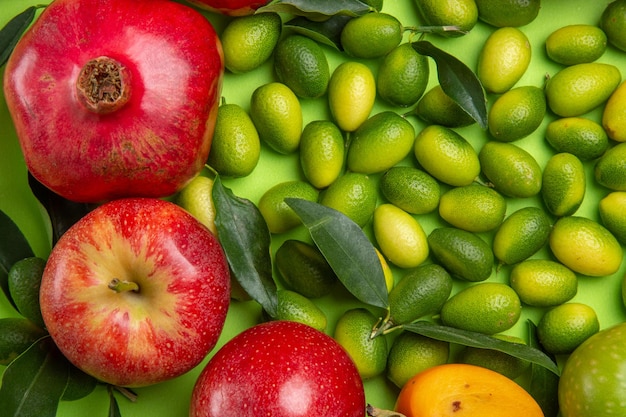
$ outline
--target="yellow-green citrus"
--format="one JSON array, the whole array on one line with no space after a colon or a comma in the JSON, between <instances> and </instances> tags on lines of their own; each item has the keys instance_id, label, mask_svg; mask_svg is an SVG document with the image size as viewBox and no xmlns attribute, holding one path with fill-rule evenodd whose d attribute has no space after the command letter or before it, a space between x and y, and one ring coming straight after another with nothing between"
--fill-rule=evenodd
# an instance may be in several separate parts
<instances>
[{"instance_id":1,"label":"yellow-green citrus","mask_svg":"<svg viewBox=\"0 0 626 417\"><path fill-rule=\"evenodd\" d=\"M338 127L332 122L328 120L316 120L308 123L304 128L301 135L299 153L301 167L306 178L313 186L319 189L326 188L338 178L343 168L344 162L345 147L342 133Z\"/></svg>"},{"instance_id":2,"label":"yellow-green citrus","mask_svg":"<svg viewBox=\"0 0 626 417\"><path fill-rule=\"evenodd\" d=\"M523 198L536 195L540 192L542 184L542 173L541 168L536 160L529 152L515 144L495 141L489 141L483 145L478 154L483 173L496 189L506 196Z\"/></svg>"},{"instance_id":3,"label":"yellow-green citrus","mask_svg":"<svg viewBox=\"0 0 626 417\"><path fill-rule=\"evenodd\" d=\"M600 20L600 26L606 34L609 42L614 46L622 51L626 51L626 1L622 0L615 0L608 4L602 14Z\"/></svg>"},{"instance_id":4,"label":"yellow-green citrus","mask_svg":"<svg viewBox=\"0 0 626 417\"><path fill-rule=\"evenodd\" d=\"M472 232L485 232L493 230L501 224L505 216L507 205L505 198L499 193L492 188L478 184L473 184L465 186L457 187L452 188L441 195L439 206L439 213L441 218L453 226Z\"/></svg>"},{"instance_id":5,"label":"yellow-green citrus","mask_svg":"<svg viewBox=\"0 0 626 417\"><path fill-rule=\"evenodd\" d=\"M286 198L299 198L315 202L318 200L318 190L307 182L296 180L280 182L267 190L261 197L258 202L258 208L268 226L270 233L283 233L294 228L302 223L300 218L285 201Z\"/></svg>"},{"instance_id":6,"label":"yellow-green citrus","mask_svg":"<svg viewBox=\"0 0 626 417\"><path fill-rule=\"evenodd\" d=\"M552 252L559 261L575 272L590 276L601 276L610 275L617 272L623 261L623 249L615 237L603 226L597 222L588 218L579 216L567 216L559 219L554 223L549 239L549 245Z\"/></svg>"},{"instance_id":7,"label":"yellow-green citrus","mask_svg":"<svg viewBox=\"0 0 626 417\"><path fill-rule=\"evenodd\" d=\"M416 2L421 18L426 25L435 26L457 26L461 32L442 32L444 36L456 37L472 30L476 24L478 19L478 10L474 0L421 0Z\"/></svg>"},{"instance_id":8,"label":"yellow-green citrus","mask_svg":"<svg viewBox=\"0 0 626 417\"><path fill-rule=\"evenodd\" d=\"M429 61L427 57L418 53L410 43L404 43L395 48L385 56L379 67L376 80L377 84L377 92L382 99L395 106L405 107L413 105L418 102L426 89L429 78Z\"/></svg>"},{"instance_id":9,"label":"yellow-green citrus","mask_svg":"<svg viewBox=\"0 0 626 417\"><path fill-rule=\"evenodd\" d=\"M280 288L277 292L277 309L276 320L286 320L299 322L310 326L322 332L326 331L327 321L326 314L312 301L308 298L294 291Z\"/></svg>"},{"instance_id":10,"label":"yellow-green citrus","mask_svg":"<svg viewBox=\"0 0 626 417\"><path fill-rule=\"evenodd\" d=\"M432 212L438 207L440 199L441 188L438 182L431 175L420 169L409 166L394 166L384 173L380 179L379 186L382 194L389 202L410 213L415 214L423 214Z\"/></svg>"},{"instance_id":11,"label":"yellow-green citrus","mask_svg":"<svg viewBox=\"0 0 626 417\"><path fill-rule=\"evenodd\" d=\"M543 90L534 86L523 86L510 89L495 100L488 113L488 129L491 135L497 140L505 142L511 142L526 137L535 131L542 123L545 115L547 106Z\"/></svg>"},{"instance_id":12,"label":"yellow-green citrus","mask_svg":"<svg viewBox=\"0 0 626 417\"><path fill-rule=\"evenodd\" d=\"M379 58L386 55L399 45L402 40L403 27L399 20L395 17L389 14L381 12L375 13L367 13L349 20L342 29L340 35L340 43L344 51L349 55L358 58Z\"/></svg>"},{"instance_id":13,"label":"yellow-green citrus","mask_svg":"<svg viewBox=\"0 0 626 417\"><path fill-rule=\"evenodd\" d=\"M331 114L340 129L347 132L351 132L357 129L369 116L374 104L376 96L376 84L374 76L369 67L362 63L351 61L347 61L340 64L332 73L328 87L328 98Z\"/></svg>"},{"instance_id":14,"label":"yellow-green citrus","mask_svg":"<svg viewBox=\"0 0 626 417\"><path fill-rule=\"evenodd\" d=\"M274 69L279 81L285 84L298 96L304 98L317 98L326 93L330 76L330 68L324 50L315 40L303 35L292 34L281 39L274 50Z\"/></svg>"},{"instance_id":15,"label":"yellow-green citrus","mask_svg":"<svg viewBox=\"0 0 626 417\"><path fill-rule=\"evenodd\" d=\"M549 212L558 217L566 216L574 214L582 204L586 190L586 180L584 167L581 161L575 155L568 153L559 153L552 156L548 161L544 167L542 177L542 187L541 192L544 203Z\"/></svg>"},{"instance_id":16,"label":"yellow-green citrus","mask_svg":"<svg viewBox=\"0 0 626 417\"><path fill-rule=\"evenodd\" d=\"M626 244L626 191L615 191L610 193L601 199L598 205L601 222L618 240L618 241L624 245Z\"/></svg>"},{"instance_id":17,"label":"yellow-green citrus","mask_svg":"<svg viewBox=\"0 0 626 417\"><path fill-rule=\"evenodd\" d=\"M495 257L503 264L511 265L523 261L538 252L547 243L551 227L551 220L544 210L538 207L530 206L526 206L515 211L506 217L494 235L492 244Z\"/></svg>"},{"instance_id":18,"label":"yellow-green citrus","mask_svg":"<svg viewBox=\"0 0 626 417\"><path fill-rule=\"evenodd\" d=\"M509 90L519 81L526 71L530 63L531 57L531 46L529 41L525 34L520 30L514 27L502 27L491 33L485 42L479 54L477 69L476 73L486 90L493 93L503 93Z\"/></svg>"},{"instance_id":19,"label":"yellow-green citrus","mask_svg":"<svg viewBox=\"0 0 626 417\"><path fill-rule=\"evenodd\" d=\"M621 142L609 149L597 160L594 170L594 175L595 179L598 184L611 190L620 191L626 191L626 142Z\"/></svg>"},{"instance_id":20,"label":"yellow-green citrus","mask_svg":"<svg viewBox=\"0 0 626 417\"><path fill-rule=\"evenodd\" d=\"M610 138L618 142L626 142L626 82L622 82L611 95L607 101L602 114L602 126Z\"/></svg>"},{"instance_id":21,"label":"yellow-green citrus","mask_svg":"<svg viewBox=\"0 0 626 417\"><path fill-rule=\"evenodd\" d=\"M375 251L380 262L385 280L385 284L388 294L392 290L395 284L395 280L394 277L393 272L390 267L383 254L375 247Z\"/></svg>"},{"instance_id":22,"label":"yellow-green citrus","mask_svg":"<svg viewBox=\"0 0 626 417\"><path fill-rule=\"evenodd\" d=\"M415 131L411 123L394 111L382 111L369 118L358 127L351 136L346 163L349 171L371 174L382 172L392 167L409 155L413 147L415 136Z\"/></svg>"},{"instance_id":23,"label":"yellow-green citrus","mask_svg":"<svg viewBox=\"0 0 626 417\"><path fill-rule=\"evenodd\" d=\"M321 193L319 201L321 204L339 211L345 215L361 227L365 226L371 218L374 212L377 201L377 188L376 184L370 177L365 174L352 172L348 172L341 176L326 189Z\"/></svg>"},{"instance_id":24,"label":"yellow-green citrus","mask_svg":"<svg viewBox=\"0 0 626 417\"><path fill-rule=\"evenodd\" d=\"M545 137L549 144L558 152L567 152L575 155L582 161L586 161L595 159L603 155L609 146L609 139L605 130L601 125L590 119L581 117L567 117L565 118L559 118L548 123L545 133Z\"/></svg>"},{"instance_id":25,"label":"yellow-green citrus","mask_svg":"<svg viewBox=\"0 0 626 417\"><path fill-rule=\"evenodd\" d=\"M572 302L559 305L547 311L542 317L537 325L537 337L543 348L548 352L552 354L568 354L572 352L581 344L590 337L599 331L599 322L595 311L591 306L581 303L576 303Z\"/></svg>"},{"instance_id":26,"label":"yellow-green citrus","mask_svg":"<svg viewBox=\"0 0 626 417\"><path fill-rule=\"evenodd\" d=\"M282 32L282 22L279 14L270 12L238 17L231 20L227 25L220 36L224 57L224 66L233 73L244 73L257 68L267 61L271 56Z\"/></svg>"},{"instance_id":27,"label":"yellow-green citrus","mask_svg":"<svg viewBox=\"0 0 626 417\"><path fill-rule=\"evenodd\" d=\"M530 306L545 307L557 306L571 300L577 294L578 288L578 281L575 273L571 270L560 263L547 259L528 259L517 264L512 268L510 276L510 284L519 296L522 302Z\"/></svg>"},{"instance_id":28,"label":"yellow-green citrus","mask_svg":"<svg viewBox=\"0 0 626 417\"><path fill-rule=\"evenodd\" d=\"M33 256L18 260L10 268L7 275L7 283L10 296L20 314L40 327L46 327L42 317L39 302L40 285L46 264L46 260L37 256Z\"/></svg>"},{"instance_id":29,"label":"yellow-green citrus","mask_svg":"<svg viewBox=\"0 0 626 417\"><path fill-rule=\"evenodd\" d=\"M565 65L572 65L593 62L603 55L607 47L607 38L605 33L598 26L586 24L574 24L559 28L550 34L546 40L546 51L549 58L558 63Z\"/></svg>"},{"instance_id":30,"label":"yellow-green citrus","mask_svg":"<svg viewBox=\"0 0 626 417\"><path fill-rule=\"evenodd\" d=\"M260 139L277 152L284 154L292 153L298 149L303 126L303 120L302 109L297 97L289 87L279 82L272 82L260 86L252 92L249 114L258 132Z\"/></svg>"},{"instance_id":31,"label":"yellow-green citrus","mask_svg":"<svg viewBox=\"0 0 626 417\"><path fill-rule=\"evenodd\" d=\"M495 27L517 27L524 26L535 20L539 13L541 5L539 0L475 0L478 10L478 18L483 21Z\"/></svg>"},{"instance_id":32,"label":"yellow-green citrus","mask_svg":"<svg viewBox=\"0 0 626 417\"><path fill-rule=\"evenodd\" d=\"M425 171L440 181L449 185L456 186L470 185L478 176L481 169L478 155L470 143L458 133L452 129L437 125L429 125L417 134L414 144L414 153L418 162Z\"/></svg>"},{"instance_id":33,"label":"yellow-green citrus","mask_svg":"<svg viewBox=\"0 0 626 417\"><path fill-rule=\"evenodd\" d=\"M417 116L429 124L440 125L447 127L463 127L475 123L475 120L457 103L449 96L444 91L439 83L425 93L418 102L414 112Z\"/></svg>"},{"instance_id":34,"label":"yellow-green citrus","mask_svg":"<svg viewBox=\"0 0 626 417\"><path fill-rule=\"evenodd\" d=\"M388 355L387 364L387 378L399 388L402 388L410 378L422 371L434 366L443 364L448 361L450 350L450 343L434 339L411 332L404 331L394 339Z\"/></svg>"},{"instance_id":35,"label":"yellow-green citrus","mask_svg":"<svg viewBox=\"0 0 626 417\"><path fill-rule=\"evenodd\" d=\"M180 206L186 210L199 221L207 227L216 237L218 233L215 224L216 211L212 196L214 181L213 179L203 175L198 175L187 184L177 195L174 201Z\"/></svg>"},{"instance_id":36,"label":"yellow-green citrus","mask_svg":"<svg viewBox=\"0 0 626 417\"><path fill-rule=\"evenodd\" d=\"M227 177L243 177L252 173L259 161L261 145L259 136L254 124L248 113L238 104L232 103L219 105L211 148L207 162L211 167L221 175Z\"/></svg>"}]
</instances>

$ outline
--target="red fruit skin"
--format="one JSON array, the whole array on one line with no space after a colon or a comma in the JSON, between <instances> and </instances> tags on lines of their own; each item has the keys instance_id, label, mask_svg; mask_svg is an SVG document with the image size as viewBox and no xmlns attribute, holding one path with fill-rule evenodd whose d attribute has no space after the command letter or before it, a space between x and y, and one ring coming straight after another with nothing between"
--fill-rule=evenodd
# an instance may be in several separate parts
<instances>
[{"instance_id":1,"label":"red fruit skin","mask_svg":"<svg viewBox=\"0 0 626 417\"><path fill-rule=\"evenodd\" d=\"M259 8L267 4L271 0L187 0L188 2L201 8L212 12L230 16L240 16L251 15Z\"/></svg>"},{"instance_id":2,"label":"red fruit skin","mask_svg":"<svg viewBox=\"0 0 626 417\"><path fill-rule=\"evenodd\" d=\"M63 354L80 369L102 381L119 386L135 387L149 385L170 379L185 373L202 361L215 345L223 328L229 304L230 280L227 262L218 241L210 231L179 206L163 200L148 198L117 199L100 206L85 216L64 233L52 250L43 274L40 292L40 304L46 328ZM136 282L139 287L139 292L117 292L107 286L114 278Z\"/></svg>"},{"instance_id":3,"label":"red fruit skin","mask_svg":"<svg viewBox=\"0 0 626 417\"><path fill-rule=\"evenodd\" d=\"M18 43L6 65L3 89L28 168L36 179L61 196L77 202L101 202L116 198L136 196L159 197L168 196L179 190L202 169L208 155L213 134L224 69L221 44L213 27L202 14L190 7L167 0L56 0L47 7ZM81 102L76 86L80 71L88 61L105 55L118 61L130 73L128 102L116 110L101 114L87 109Z\"/></svg>"},{"instance_id":4,"label":"red fruit skin","mask_svg":"<svg viewBox=\"0 0 626 417\"><path fill-rule=\"evenodd\" d=\"M255 416L290 417L313 416L336 417L363 417L365 413L365 397L362 382L354 364L342 347L329 336L304 324L286 321L271 321L247 329L226 343L207 364L197 380L193 391L189 417Z\"/></svg>"}]
</instances>

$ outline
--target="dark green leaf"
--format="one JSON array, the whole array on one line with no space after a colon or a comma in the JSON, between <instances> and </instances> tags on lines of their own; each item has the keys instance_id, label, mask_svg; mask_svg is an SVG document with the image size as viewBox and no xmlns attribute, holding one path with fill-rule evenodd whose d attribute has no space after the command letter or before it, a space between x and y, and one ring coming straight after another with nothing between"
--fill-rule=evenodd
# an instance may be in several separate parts
<instances>
[{"instance_id":1,"label":"dark green leaf","mask_svg":"<svg viewBox=\"0 0 626 417\"><path fill-rule=\"evenodd\" d=\"M53 192L38 181L29 173L28 176L28 183L34 195L46 210L50 219L52 228L52 244L54 245L65 231L86 214L93 209L93 206L85 203L79 203L73 202L62 197Z\"/></svg>"},{"instance_id":2,"label":"dark green leaf","mask_svg":"<svg viewBox=\"0 0 626 417\"><path fill-rule=\"evenodd\" d=\"M497 350L518 358L526 360L532 363L543 367L550 371L556 375L560 375L560 370L553 360L540 350L524 344L509 342L483 334L440 325L426 321L416 321L416 322L402 326L403 329L429 337L436 339L467 346Z\"/></svg>"},{"instance_id":3,"label":"dark green leaf","mask_svg":"<svg viewBox=\"0 0 626 417\"><path fill-rule=\"evenodd\" d=\"M365 14L373 10L370 6L358 0L335 0L331 1L327 0L279 0L270 3L258 9L256 13L265 12L270 12L284 13L299 16L304 16L316 21L325 19L331 16L338 15L346 15L354 17Z\"/></svg>"},{"instance_id":4,"label":"dark green leaf","mask_svg":"<svg viewBox=\"0 0 626 417\"><path fill-rule=\"evenodd\" d=\"M72 365L70 365L69 370L68 384L62 398L63 401L75 401L83 398L92 393L95 389L98 382L95 378Z\"/></svg>"},{"instance_id":5,"label":"dark green leaf","mask_svg":"<svg viewBox=\"0 0 626 417\"><path fill-rule=\"evenodd\" d=\"M5 64L22 35L34 19L37 7L35 6L30 6L22 12L11 19L0 31L0 66Z\"/></svg>"},{"instance_id":6,"label":"dark green leaf","mask_svg":"<svg viewBox=\"0 0 626 417\"><path fill-rule=\"evenodd\" d=\"M541 407L545 417L555 417L559 414L558 391L559 376L536 364L531 363L531 378L528 391ZM529 346L540 350L540 344L536 336L536 326L530 319L528 322Z\"/></svg>"},{"instance_id":7,"label":"dark green leaf","mask_svg":"<svg viewBox=\"0 0 626 417\"><path fill-rule=\"evenodd\" d=\"M308 37L318 42L332 47L338 50L343 50L340 39L340 35L342 30L345 25L352 17L344 15L337 15L323 21L313 21L303 17L297 17L284 23L284 27L289 28L300 34Z\"/></svg>"},{"instance_id":8,"label":"dark green leaf","mask_svg":"<svg viewBox=\"0 0 626 417\"><path fill-rule=\"evenodd\" d=\"M288 198L284 201L297 213L309 231L313 240L320 250L342 283L356 298L365 303L378 307L387 308L388 302L384 274L383 270L374 248L370 241L359 226L341 212L314 202L301 199Z\"/></svg>"},{"instance_id":9,"label":"dark green leaf","mask_svg":"<svg viewBox=\"0 0 626 417\"><path fill-rule=\"evenodd\" d=\"M15 304L10 296L8 286L8 272L14 263L25 258L35 256L27 240L18 227L8 215L0 210L0 286L12 305L15 307Z\"/></svg>"},{"instance_id":10,"label":"dark green leaf","mask_svg":"<svg viewBox=\"0 0 626 417\"><path fill-rule=\"evenodd\" d=\"M487 104L485 92L479 80L473 71L457 58L436 47L430 42L421 40L412 43L413 48L420 54L429 56L435 60L437 66L439 82L444 92L448 95L484 129L487 129Z\"/></svg>"},{"instance_id":11,"label":"dark green leaf","mask_svg":"<svg viewBox=\"0 0 626 417\"><path fill-rule=\"evenodd\" d=\"M271 237L267 224L256 206L248 200L235 196L230 189L224 187L218 175L214 182L212 194L216 210L215 224L218 231L218 235L233 275L249 295L260 304L271 317L275 317L277 309L277 288L272 276L272 269L270 247Z\"/></svg>"},{"instance_id":12,"label":"dark green leaf","mask_svg":"<svg viewBox=\"0 0 626 417\"><path fill-rule=\"evenodd\" d=\"M36 342L25 352L12 362L5 370L0 389L0 403L2 407L2 416L7 417L56 417L58 405L67 384L68 376L68 363L60 353L49 337L45 337Z\"/></svg>"}]
</instances>

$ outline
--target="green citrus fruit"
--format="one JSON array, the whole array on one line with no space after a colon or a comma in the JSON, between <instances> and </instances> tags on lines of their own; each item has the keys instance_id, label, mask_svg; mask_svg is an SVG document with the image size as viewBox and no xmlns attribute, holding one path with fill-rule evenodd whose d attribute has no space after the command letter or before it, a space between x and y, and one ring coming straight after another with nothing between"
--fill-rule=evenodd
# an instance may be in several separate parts
<instances>
[{"instance_id":1,"label":"green citrus fruit","mask_svg":"<svg viewBox=\"0 0 626 417\"><path fill-rule=\"evenodd\" d=\"M515 211L506 217L495 233L492 244L495 257L503 264L511 265L522 261L537 253L547 243L551 228L551 220L547 214L542 209L532 206L526 206Z\"/></svg>"},{"instance_id":2,"label":"green citrus fruit","mask_svg":"<svg viewBox=\"0 0 626 417\"><path fill-rule=\"evenodd\" d=\"M626 83L621 83L608 99L604 108L602 116L602 126L610 138L618 142L626 142L626 109Z\"/></svg>"},{"instance_id":3,"label":"green citrus fruit","mask_svg":"<svg viewBox=\"0 0 626 417\"><path fill-rule=\"evenodd\" d=\"M429 124L440 125L447 127L463 127L475 123L475 120L456 102L444 92L440 84L438 84L425 93L418 102L414 112L416 115Z\"/></svg>"},{"instance_id":4,"label":"green citrus fruit","mask_svg":"<svg viewBox=\"0 0 626 417\"><path fill-rule=\"evenodd\" d=\"M523 138L529 135L537 129L541 124L544 118L546 111L546 100L542 89L532 86L521 86L523 87L512 88L497 98L491 107L488 114L488 129L492 136L498 141L509 142Z\"/></svg>"},{"instance_id":5,"label":"green citrus fruit","mask_svg":"<svg viewBox=\"0 0 626 417\"><path fill-rule=\"evenodd\" d=\"M30 320L37 325L43 327L45 326L41 313L39 302L39 290L43 274L46 264L46 260L35 256L25 258L17 261L10 268L7 276L9 293L11 297L21 315Z\"/></svg>"},{"instance_id":6,"label":"green citrus fruit","mask_svg":"<svg viewBox=\"0 0 626 417\"><path fill-rule=\"evenodd\" d=\"M519 296L522 302L530 306L547 307L556 306L564 303L570 300L577 294L578 286L578 281L575 273L561 263L546 259L528 259L515 265L511 271L510 278L510 284Z\"/></svg>"},{"instance_id":7,"label":"green citrus fruit","mask_svg":"<svg viewBox=\"0 0 626 417\"><path fill-rule=\"evenodd\" d=\"M434 339L411 332L404 331L394 339L389 352L387 362L387 378L399 388L402 388L410 378L422 371L434 366L443 364L448 361L450 350L450 343Z\"/></svg>"},{"instance_id":8,"label":"green citrus fruit","mask_svg":"<svg viewBox=\"0 0 626 417\"><path fill-rule=\"evenodd\" d=\"M626 51L626 1L622 0L617 0L608 4L602 14L600 20L600 28L606 33L609 43L622 51Z\"/></svg>"},{"instance_id":9,"label":"green citrus fruit","mask_svg":"<svg viewBox=\"0 0 626 417\"><path fill-rule=\"evenodd\" d=\"M572 352L582 343L591 336L599 331L599 324L597 316L593 308L585 304L572 302L559 305L547 311L542 317L537 325L537 336L540 343L547 352L554 354L568 354Z\"/></svg>"},{"instance_id":10,"label":"green citrus fruit","mask_svg":"<svg viewBox=\"0 0 626 417\"><path fill-rule=\"evenodd\" d=\"M543 170L541 194L546 207L549 212L558 217L566 216L574 214L578 209L582 203L586 190L586 178L583 164L575 155L568 153L559 153L550 157Z\"/></svg>"},{"instance_id":11,"label":"green citrus fruit","mask_svg":"<svg viewBox=\"0 0 626 417\"><path fill-rule=\"evenodd\" d=\"M602 198L599 203L599 212L602 223L618 240L621 244L626 244L626 216L623 215L626 213L626 191L614 191Z\"/></svg>"},{"instance_id":12,"label":"green citrus fruit","mask_svg":"<svg viewBox=\"0 0 626 417\"><path fill-rule=\"evenodd\" d=\"M478 10L476 4L473 0L421 0L416 2L421 18L426 25L435 26L457 26L461 32L443 32L442 35L453 37L459 36L472 30L478 19Z\"/></svg>"},{"instance_id":13,"label":"green citrus fruit","mask_svg":"<svg viewBox=\"0 0 626 417\"><path fill-rule=\"evenodd\" d=\"M498 27L518 27L527 25L536 19L540 10L540 0L476 0L476 4L478 9L478 18L483 21L491 25Z\"/></svg>"},{"instance_id":14,"label":"green citrus fruit","mask_svg":"<svg viewBox=\"0 0 626 417\"><path fill-rule=\"evenodd\" d=\"M531 57L531 46L529 41L525 34L520 30L514 27L503 27L496 30L490 34L480 51L476 73L486 90L493 93L503 93L509 90L519 81L526 71L530 63Z\"/></svg>"},{"instance_id":15,"label":"green citrus fruit","mask_svg":"<svg viewBox=\"0 0 626 417\"><path fill-rule=\"evenodd\" d=\"M609 139L605 130L601 125L590 119L579 117L569 117L565 118L560 118L550 122L547 126L545 133L545 137L549 144L558 152L567 152L577 156L581 161L586 161L595 159L603 155L609 146Z\"/></svg>"},{"instance_id":16,"label":"green citrus fruit","mask_svg":"<svg viewBox=\"0 0 626 417\"><path fill-rule=\"evenodd\" d=\"M299 153L301 166L304 174L308 181L315 187L319 189L326 188L338 178L343 168L344 162L344 141L341 130L332 122L327 120L315 120L307 124L304 128L301 135Z\"/></svg>"},{"instance_id":17,"label":"green citrus fruit","mask_svg":"<svg viewBox=\"0 0 626 417\"><path fill-rule=\"evenodd\" d=\"M202 175L198 175L181 190L176 197L175 202L180 206L186 210L209 229L213 234L217 236L217 230L215 224L215 219L216 213L212 195L214 180Z\"/></svg>"},{"instance_id":18,"label":"green citrus fruit","mask_svg":"<svg viewBox=\"0 0 626 417\"><path fill-rule=\"evenodd\" d=\"M374 76L371 70L365 65L359 62L348 61L340 64L332 73L328 87L328 98L331 114L340 129L344 131L351 132L357 129L369 116L374 104L376 96L376 84Z\"/></svg>"},{"instance_id":19,"label":"green citrus fruit","mask_svg":"<svg viewBox=\"0 0 626 417\"><path fill-rule=\"evenodd\" d=\"M394 166L385 172L380 179L379 186L383 195L389 202L410 213L415 214L425 214L433 211L438 207L440 199L440 185L431 175L420 169L408 166Z\"/></svg>"},{"instance_id":20,"label":"green citrus fruit","mask_svg":"<svg viewBox=\"0 0 626 417\"><path fill-rule=\"evenodd\" d=\"M429 61L427 57L418 53L410 43L404 43L395 48L385 56L379 67L376 80L377 84L377 92L382 99L395 106L404 107L414 105L422 96L427 86L429 78Z\"/></svg>"},{"instance_id":21,"label":"green citrus fruit","mask_svg":"<svg viewBox=\"0 0 626 417\"><path fill-rule=\"evenodd\" d=\"M322 193L319 201L321 204L339 211L345 215L357 224L362 227L372 218L377 201L377 188L376 183L365 174L353 172L348 172L341 176L326 189Z\"/></svg>"},{"instance_id":22,"label":"green citrus fruit","mask_svg":"<svg viewBox=\"0 0 626 417\"><path fill-rule=\"evenodd\" d=\"M535 158L526 150L514 144L494 141L489 141L483 145L478 155L483 174L484 174L497 190L506 196L523 198L536 195L540 192L542 184L542 173L541 168Z\"/></svg>"},{"instance_id":23,"label":"green citrus fruit","mask_svg":"<svg viewBox=\"0 0 626 417\"><path fill-rule=\"evenodd\" d=\"M399 45L402 39L403 26L396 17L386 13L378 12L376 13L367 13L349 20L342 29L340 35L340 43L346 53L351 56L358 58L379 58L386 55Z\"/></svg>"},{"instance_id":24,"label":"green citrus fruit","mask_svg":"<svg viewBox=\"0 0 626 417\"><path fill-rule=\"evenodd\" d=\"M551 33L546 40L546 51L549 58L558 63L565 65L572 65L593 62L603 55L607 46L607 38L603 30L594 25L582 24L575 24L562 27Z\"/></svg>"},{"instance_id":25,"label":"green citrus fruit","mask_svg":"<svg viewBox=\"0 0 626 417\"><path fill-rule=\"evenodd\" d=\"M277 292L277 300L278 298L276 320L286 320L299 322L310 326L322 332L326 331L327 322L327 318L324 312L313 302L308 298L294 291L280 288Z\"/></svg>"},{"instance_id":26,"label":"green citrus fruit","mask_svg":"<svg viewBox=\"0 0 626 417\"><path fill-rule=\"evenodd\" d=\"M611 190L620 191L626 191L626 142L621 142L606 151L596 162L594 172L594 176L597 183Z\"/></svg>"},{"instance_id":27,"label":"green citrus fruit","mask_svg":"<svg viewBox=\"0 0 626 417\"><path fill-rule=\"evenodd\" d=\"M507 205L505 198L499 193L493 189L489 187L477 184L470 185L452 188L441 195L439 206L439 213L441 218L453 226L472 232L485 232L493 230L501 224L505 216Z\"/></svg>"},{"instance_id":28,"label":"green citrus fruit","mask_svg":"<svg viewBox=\"0 0 626 417\"><path fill-rule=\"evenodd\" d=\"M258 208L266 222L270 233L283 233L294 228L302 223L300 218L284 200L287 198L300 198L310 201L317 202L319 191L307 182L296 180L279 183L267 190L261 197L258 203Z\"/></svg>"}]
</instances>

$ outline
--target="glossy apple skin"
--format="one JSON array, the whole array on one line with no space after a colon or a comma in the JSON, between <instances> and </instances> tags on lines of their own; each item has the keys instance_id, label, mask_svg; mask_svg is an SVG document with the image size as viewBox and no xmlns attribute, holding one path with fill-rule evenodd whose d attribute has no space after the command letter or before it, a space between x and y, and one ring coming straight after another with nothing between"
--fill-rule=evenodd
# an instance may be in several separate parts
<instances>
[{"instance_id":1,"label":"glossy apple skin","mask_svg":"<svg viewBox=\"0 0 626 417\"><path fill-rule=\"evenodd\" d=\"M271 321L247 329L226 343L207 364L196 382L191 399L190 417L256 416L288 417L307 416L342 417L363 417L365 413L365 400L363 386L355 366L343 348L329 336L304 324L286 321Z\"/></svg>"},{"instance_id":2,"label":"glossy apple skin","mask_svg":"<svg viewBox=\"0 0 626 417\"><path fill-rule=\"evenodd\" d=\"M168 0L56 0L47 6L18 43L6 65L3 88L28 169L44 185L69 200L81 202L101 202L123 197L163 197L175 193L202 169L210 148L223 80L223 55L219 38L206 17L191 7ZM129 95L126 103L113 111L95 113L84 106L76 89L81 69L91 60L102 56L110 57L124 66L129 75L126 79Z\"/></svg>"},{"instance_id":3,"label":"glossy apple skin","mask_svg":"<svg viewBox=\"0 0 626 417\"><path fill-rule=\"evenodd\" d=\"M267 4L271 0L187 0L188 2L201 8L212 12L230 16L238 16L251 15L259 8Z\"/></svg>"},{"instance_id":4,"label":"glossy apple skin","mask_svg":"<svg viewBox=\"0 0 626 417\"><path fill-rule=\"evenodd\" d=\"M170 202L149 198L118 199L100 206L85 216L64 233L52 250L43 274L40 292L40 305L47 329L62 353L80 369L102 381L119 386L134 387L150 385L181 375L200 363L214 347L223 328L229 304L230 279L227 261L217 240L206 227L181 208ZM116 292L107 286L114 278L136 282L139 291Z\"/></svg>"}]
</instances>

